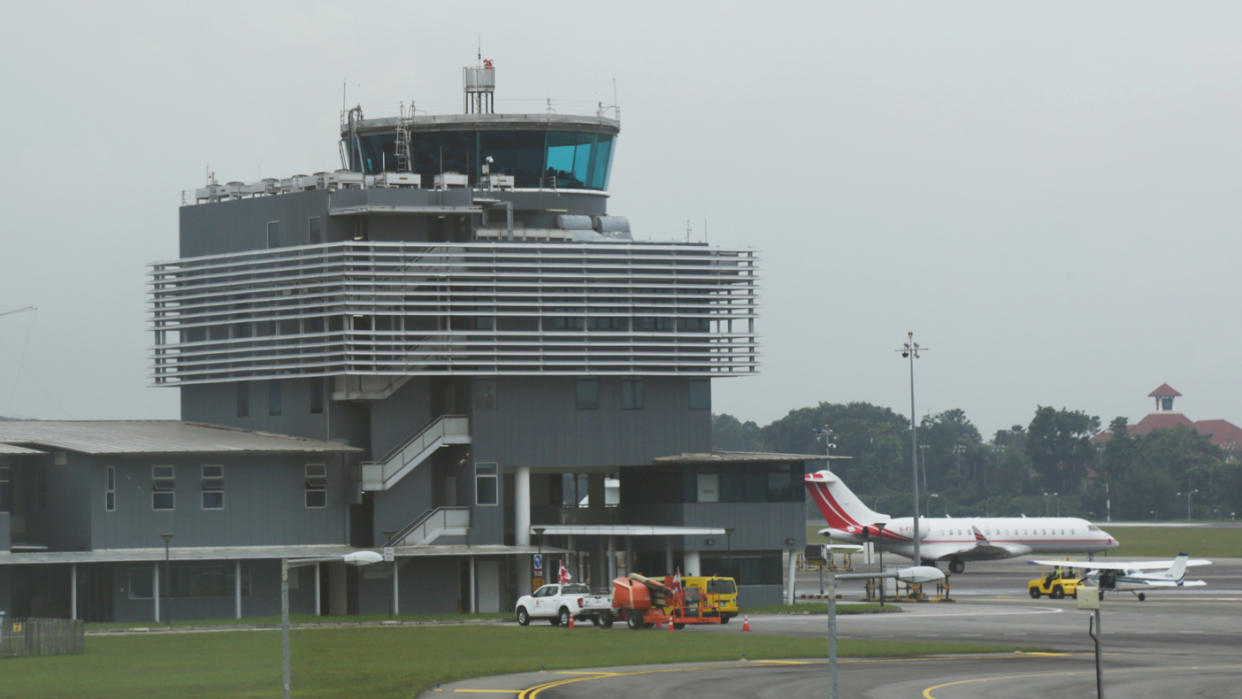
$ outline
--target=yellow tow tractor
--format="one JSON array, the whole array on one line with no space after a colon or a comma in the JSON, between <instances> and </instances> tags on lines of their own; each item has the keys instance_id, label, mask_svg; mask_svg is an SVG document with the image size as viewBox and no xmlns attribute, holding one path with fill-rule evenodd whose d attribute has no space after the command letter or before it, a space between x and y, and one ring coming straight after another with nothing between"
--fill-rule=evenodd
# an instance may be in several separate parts
<instances>
[{"instance_id":1,"label":"yellow tow tractor","mask_svg":"<svg viewBox=\"0 0 1242 699\"><path fill-rule=\"evenodd\" d=\"M1068 566L1055 566L1050 568L1045 567L1043 575L1039 578L1032 580L1028 583L1028 591L1031 599L1038 599L1042 594L1054 599L1061 599L1067 596L1077 599L1077 588L1082 583L1079 570Z\"/></svg>"}]
</instances>

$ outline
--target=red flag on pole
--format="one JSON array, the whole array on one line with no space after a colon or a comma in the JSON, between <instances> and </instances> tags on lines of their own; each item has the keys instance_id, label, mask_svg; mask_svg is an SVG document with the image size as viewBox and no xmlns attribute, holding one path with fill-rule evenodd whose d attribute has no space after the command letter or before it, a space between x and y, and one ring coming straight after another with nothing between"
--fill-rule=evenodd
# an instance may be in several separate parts
<instances>
[{"instance_id":1,"label":"red flag on pole","mask_svg":"<svg viewBox=\"0 0 1242 699\"><path fill-rule=\"evenodd\" d=\"M558 579L558 583L568 583L571 581L572 577L569 571L565 566L563 559L559 564Z\"/></svg>"}]
</instances>

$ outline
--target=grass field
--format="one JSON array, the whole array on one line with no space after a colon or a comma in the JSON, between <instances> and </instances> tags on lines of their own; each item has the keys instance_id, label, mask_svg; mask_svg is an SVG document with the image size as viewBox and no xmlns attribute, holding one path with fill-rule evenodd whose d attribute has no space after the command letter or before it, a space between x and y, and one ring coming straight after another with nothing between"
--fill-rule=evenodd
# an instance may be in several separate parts
<instances>
[{"instance_id":1,"label":"grass field","mask_svg":"<svg viewBox=\"0 0 1242 699\"><path fill-rule=\"evenodd\" d=\"M1100 524L1101 528L1107 531L1120 542L1120 547L1105 554L1110 557L1172 557L1183 551L1195 557L1242 557L1242 528L1193 526L1173 527L1139 526L1128 526L1109 528L1109 524Z\"/></svg>"},{"instance_id":2,"label":"grass field","mask_svg":"<svg viewBox=\"0 0 1242 699\"><path fill-rule=\"evenodd\" d=\"M292 636L293 693L305 696L410 696L437 683L483 675L583 667L687 661L825 657L824 639L775 637L754 634L674 632L580 629L572 631L550 627L462 626L319 629L296 629ZM0 695L29 697L93 697L270 696L280 694L280 633L273 630L87 637L87 653L75 656L0 659ZM1014 649L980 645L846 641L839 643L841 657L856 657L999 651Z\"/></svg>"},{"instance_id":3,"label":"grass field","mask_svg":"<svg viewBox=\"0 0 1242 699\"><path fill-rule=\"evenodd\" d=\"M1198 557L1242 557L1242 528L1197 526L1162 527L1156 526L1119 526L1110 529L1108 523L1099 523L1100 527L1118 539L1121 546L1102 555L1113 557L1171 557L1182 551ZM821 543L826 540L816 532L825 525L807 525L806 532L808 543Z\"/></svg>"}]
</instances>

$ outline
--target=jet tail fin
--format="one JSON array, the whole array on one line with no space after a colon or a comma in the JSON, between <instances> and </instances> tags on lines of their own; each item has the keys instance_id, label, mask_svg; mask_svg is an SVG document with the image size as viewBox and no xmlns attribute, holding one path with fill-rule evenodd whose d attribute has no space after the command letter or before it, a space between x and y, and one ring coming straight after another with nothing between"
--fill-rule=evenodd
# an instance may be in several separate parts
<instances>
[{"instance_id":1,"label":"jet tail fin","mask_svg":"<svg viewBox=\"0 0 1242 699\"><path fill-rule=\"evenodd\" d=\"M805 485L830 527L839 530L861 533L870 525L891 520L889 516L870 510L832 471L822 470L805 476Z\"/></svg>"}]
</instances>

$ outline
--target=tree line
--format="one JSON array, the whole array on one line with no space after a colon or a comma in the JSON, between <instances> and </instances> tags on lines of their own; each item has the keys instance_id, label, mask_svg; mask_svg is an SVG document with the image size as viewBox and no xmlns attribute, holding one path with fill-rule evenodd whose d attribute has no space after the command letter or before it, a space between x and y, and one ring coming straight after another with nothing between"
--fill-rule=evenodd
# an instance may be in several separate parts
<instances>
[{"instance_id":1,"label":"tree line","mask_svg":"<svg viewBox=\"0 0 1242 699\"><path fill-rule=\"evenodd\" d=\"M922 417L917 431L920 513L932 516L1034 516L1051 515L1076 516L1098 521L1108 520L1231 519L1242 510L1242 460L1237 452L1213 445L1209 438L1186 426L1156 430L1144 435L1129 435L1126 418L1119 417L1110 422L1111 439L1094 446L1090 439L1100 432L1100 418L1078 411L1039 406L1029 423L998 431L986 441L960 408ZM862 402L844 404L825 403L798 409L764 427L726 414L713 415L713 449L780 452L850 457L847 461L832 461L832 470L874 510L902 517L913 512L910 420L886 408ZM807 464L818 470L823 462Z\"/></svg>"}]
</instances>

